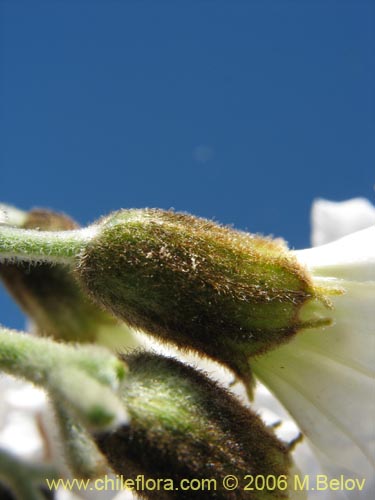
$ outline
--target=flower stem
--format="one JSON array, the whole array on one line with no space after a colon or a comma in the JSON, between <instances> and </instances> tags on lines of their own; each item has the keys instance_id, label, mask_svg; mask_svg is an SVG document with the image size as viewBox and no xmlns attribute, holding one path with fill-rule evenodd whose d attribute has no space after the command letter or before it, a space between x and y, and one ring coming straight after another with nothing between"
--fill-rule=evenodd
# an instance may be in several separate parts
<instances>
[{"instance_id":1,"label":"flower stem","mask_svg":"<svg viewBox=\"0 0 375 500\"><path fill-rule=\"evenodd\" d=\"M19 332L9 330L0 326L0 370L4 371L12 375L21 377L37 385L43 385L48 377L48 373L52 371L59 357L58 351L65 346L61 345L55 345L45 339L37 339L30 335Z\"/></svg>"},{"instance_id":2,"label":"flower stem","mask_svg":"<svg viewBox=\"0 0 375 500\"><path fill-rule=\"evenodd\" d=\"M86 242L90 240L96 233L96 227L93 226L83 229L64 231L43 231L22 229L4 226L0 226L0 262L5 260L20 261L62 263L69 264L72 260L83 248Z\"/></svg>"},{"instance_id":3,"label":"flower stem","mask_svg":"<svg viewBox=\"0 0 375 500\"><path fill-rule=\"evenodd\" d=\"M36 338L31 335L11 331L0 326L0 369L12 375L21 377L45 389L77 417L85 427L91 430L115 427L127 421L126 410L117 393L122 379L125 377L126 367L122 361L105 349L92 346L81 348L65 344L59 344L48 339Z\"/></svg>"},{"instance_id":4,"label":"flower stem","mask_svg":"<svg viewBox=\"0 0 375 500\"><path fill-rule=\"evenodd\" d=\"M100 476L108 472L108 465L104 457L99 451L85 428L76 420L72 418L72 416L61 402L52 397L54 410L59 426L62 439L62 443L65 453L65 457L75 477L85 479L92 479Z\"/></svg>"}]
</instances>

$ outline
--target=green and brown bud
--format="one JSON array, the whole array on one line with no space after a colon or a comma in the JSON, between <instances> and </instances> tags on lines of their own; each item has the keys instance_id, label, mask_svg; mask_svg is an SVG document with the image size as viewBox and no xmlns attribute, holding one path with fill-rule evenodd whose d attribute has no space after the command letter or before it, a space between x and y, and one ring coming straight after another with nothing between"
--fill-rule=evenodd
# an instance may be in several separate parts
<instances>
[{"instance_id":1,"label":"green and brown bud","mask_svg":"<svg viewBox=\"0 0 375 500\"><path fill-rule=\"evenodd\" d=\"M39 334L63 340L83 342L89 342L98 341L98 337L105 330L110 336L111 330L117 330L118 335L126 333L131 339L131 335L124 326L121 333L116 321L112 316L98 308L81 288L68 266L57 264L41 263L36 266L29 263L11 263L0 263L0 277L10 293L34 322ZM49 231L68 230L75 229L79 226L66 215L43 209L35 209L24 214L21 227L25 229L35 229Z\"/></svg>"},{"instance_id":2,"label":"green and brown bud","mask_svg":"<svg viewBox=\"0 0 375 500\"><path fill-rule=\"evenodd\" d=\"M143 353L123 357L129 370L120 391L130 418L129 424L111 432L96 434L96 442L116 473L134 481L141 474L152 485L152 480L161 480L158 490L138 489L137 494L144 499L156 497L160 500L212 498L226 500L242 499L255 500L269 500L290 498L286 486L265 488L261 491L244 491L244 477L250 475L288 477L291 460L287 448L261 420L256 414L241 405L235 397L199 372L175 360L151 354ZM176 490L185 479L185 486L194 479L195 487L201 479L210 480L210 490ZM232 491L224 488L223 481L227 475L235 475L239 481L239 487Z\"/></svg>"},{"instance_id":3,"label":"green and brown bud","mask_svg":"<svg viewBox=\"0 0 375 500\"><path fill-rule=\"evenodd\" d=\"M80 279L95 300L129 324L167 341L174 342L183 348L197 351L226 364L250 386L250 373L249 358L265 352L286 341L302 327L314 326L313 322L303 323L300 318L301 307L319 298L320 292L315 289L309 276L282 242L255 236L216 224L210 221L188 215L154 209L119 211L99 221L97 233L86 245L79 257L77 268Z\"/></svg>"}]
</instances>

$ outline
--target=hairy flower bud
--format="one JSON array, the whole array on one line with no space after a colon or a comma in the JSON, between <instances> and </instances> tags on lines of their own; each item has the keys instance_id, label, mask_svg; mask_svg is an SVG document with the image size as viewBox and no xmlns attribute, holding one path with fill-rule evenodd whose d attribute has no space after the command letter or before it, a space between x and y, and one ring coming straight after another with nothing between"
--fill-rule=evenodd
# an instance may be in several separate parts
<instances>
[{"instance_id":1,"label":"hairy flower bud","mask_svg":"<svg viewBox=\"0 0 375 500\"><path fill-rule=\"evenodd\" d=\"M248 358L263 353L286 341L302 327L316 325L313 321L302 323L299 313L303 305L320 297L308 274L280 241L262 238L221 226L210 221L188 215L154 209L119 211L100 221L95 236L87 242L79 257L77 268L81 280L94 299L132 326L153 334L163 340L171 341L183 348L196 350L226 364L250 385L251 373Z\"/></svg>"},{"instance_id":2,"label":"hairy flower bud","mask_svg":"<svg viewBox=\"0 0 375 500\"><path fill-rule=\"evenodd\" d=\"M138 485L137 494L142 498L156 498L160 500L213 498L225 500L238 499L261 500L284 499L289 497L285 481L284 486L273 485L260 491L244 491L245 476L252 475L282 477L287 479L291 462L287 448L262 421L256 414L241 405L237 399L201 373L175 360L147 353L142 353L123 357L129 369L122 388L122 397L130 417L129 424L114 431L96 434L96 442L116 473L135 481L140 474L150 487ZM199 488L195 490L179 488L182 479L186 487L194 479L196 484L203 479L210 480L210 491ZM237 477L240 485L232 491L225 488L224 478L229 475ZM159 488L153 483L159 479Z\"/></svg>"},{"instance_id":3,"label":"hairy flower bud","mask_svg":"<svg viewBox=\"0 0 375 500\"><path fill-rule=\"evenodd\" d=\"M0 277L9 291L21 306L24 311L33 319L39 334L65 340L84 342L96 341L100 330L118 329L116 320L111 316L97 307L81 289L68 266L59 264L55 265L41 263L37 266L26 263L0 263ZM74 229L79 226L66 215L43 209L36 209L24 214L23 229L37 229L49 231L68 230Z\"/></svg>"}]
</instances>

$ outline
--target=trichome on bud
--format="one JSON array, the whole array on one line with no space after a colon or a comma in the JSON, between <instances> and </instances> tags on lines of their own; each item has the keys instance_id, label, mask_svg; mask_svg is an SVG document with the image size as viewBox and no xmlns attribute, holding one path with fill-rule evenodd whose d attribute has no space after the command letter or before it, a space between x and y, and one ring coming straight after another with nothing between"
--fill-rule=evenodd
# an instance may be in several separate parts
<instances>
[{"instance_id":1,"label":"trichome on bud","mask_svg":"<svg viewBox=\"0 0 375 500\"><path fill-rule=\"evenodd\" d=\"M136 494L145 499L156 497L161 500L210 498L230 500L238 499L263 500L285 499L289 497L287 488L266 488L261 491L244 491L243 485L233 491L226 490L222 483L226 475L236 476L241 481L246 475L283 477L287 479L291 462L287 446L277 439L272 430L267 428L260 418L250 410L242 406L236 398L201 373L175 360L148 353L141 353L123 357L129 371L122 387L122 396L130 418L129 424L111 432L96 434L96 442L116 473L134 481L140 474L146 479L161 480L157 491L138 488ZM185 485L194 479L196 484L201 479L210 480L210 491L178 489L181 480L185 480Z\"/></svg>"},{"instance_id":2,"label":"trichome on bud","mask_svg":"<svg viewBox=\"0 0 375 500\"><path fill-rule=\"evenodd\" d=\"M95 300L130 325L156 336L160 339L173 342L186 349L192 349L224 363L246 382L249 389L251 385L249 358L265 352L286 341L302 327L315 326L322 321L301 322L299 314L303 305L320 297L320 292L315 289L309 275L280 241L263 238L221 226L210 221L183 214L155 209L119 211L99 221L95 235L86 243L76 262L79 278Z\"/></svg>"}]
</instances>

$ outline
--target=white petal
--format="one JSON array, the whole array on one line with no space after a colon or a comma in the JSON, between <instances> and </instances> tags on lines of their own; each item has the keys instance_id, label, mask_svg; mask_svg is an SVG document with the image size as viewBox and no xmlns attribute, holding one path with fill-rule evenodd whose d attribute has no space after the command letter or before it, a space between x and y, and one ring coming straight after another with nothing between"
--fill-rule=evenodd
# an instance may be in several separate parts
<instances>
[{"instance_id":1,"label":"white petal","mask_svg":"<svg viewBox=\"0 0 375 500\"><path fill-rule=\"evenodd\" d=\"M335 240L353 232L360 230L375 224L375 208L366 198L355 198L350 200L342 202L334 202L322 199L318 199L313 203L311 216L312 222L312 242L313 246L325 244Z\"/></svg>"},{"instance_id":2,"label":"white petal","mask_svg":"<svg viewBox=\"0 0 375 500\"><path fill-rule=\"evenodd\" d=\"M0 204L0 224L15 226L19 226L23 225L27 218L27 213L14 207L4 204Z\"/></svg>"},{"instance_id":3,"label":"white petal","mask_svg":"<svg viewBox=\"0 0 375 500\"><path fill-rule=\"evenodd\" d=\"M291 342L259 358L252 366L256 374L282 403L298 424L327 473L333 475L343 474L347 477L367 478L367 493L363 492L361 498L370 498L370 482L373 477L375 461L375 247L375 228L369 228L322 247L296 252L297 258L311 270L318 283L331 283L346 290L346 294L332 297L334 308L331 314L335 322L333 326L322 329L313 329L298 333ZM344 498L358 498L359 492L345 492Z\"/></svg>"},{"instance_id":4,"label":"white petal","mask_svg":"<svg viewBox=\"0 0 375 500\"><path fill-rule=\"evenodd\" d=\"M301 264L307 266L314 276L318 276L336 279L343 279L353 281L375 281L375 225L368 228L349 235L326 245L309 249L296 251L294 253Z\"/></svg>"}]
</instances>

